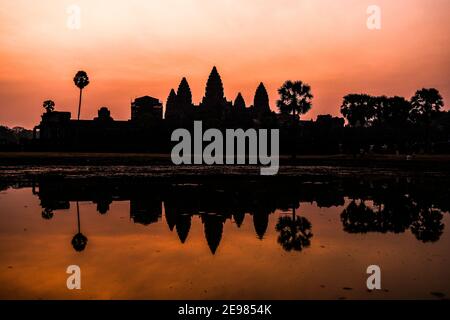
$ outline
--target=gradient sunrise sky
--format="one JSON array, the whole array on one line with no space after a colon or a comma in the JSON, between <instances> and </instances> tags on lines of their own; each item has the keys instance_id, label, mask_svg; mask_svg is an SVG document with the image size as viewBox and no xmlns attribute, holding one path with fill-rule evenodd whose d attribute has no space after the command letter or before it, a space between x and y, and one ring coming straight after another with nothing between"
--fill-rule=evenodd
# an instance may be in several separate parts
<instances>
[{"instance_id":1,"label":"gradient sunrise sky","mask_svg":"<svg viewBox=\"0 0 450 320\"><path fill-rule=\"evenodd\" d=\"M449 39L450 21L450 1L446 0L222 0L39 0L0 0L0 95L1 103L0 124L31 128L40 121L43 100L50 99L56 101L56 110L76 112L78 93L72 79L77 70L86 70L92 83L85 90L82 118L92 119L100 106L108 106L114 119L128 119L130 115L130 100L140 95L151 95L165 102L171 88L177 88L181 77L187 76L196 104L202 99L206 81L212 66L216 65L223 79L227 99L232 101L240 90L243 94L247 104L251 104L256 87L260 81L265 83L274 109L277 96L276 89L287 79L304 81L310 84L315 97L313 108L304 118L309 119L323 113L339 114L339 107L344 94L365 92L376 95L400 95L410 98L418 88L435 87L440 90L447 104L450 98L450 43ZM379 5L382 11L382 30L369 30L366 26L368 5ZM73 31L67 27L67 9L73 3L81 8L81 28Z\"/></svg>"}]
</instances>

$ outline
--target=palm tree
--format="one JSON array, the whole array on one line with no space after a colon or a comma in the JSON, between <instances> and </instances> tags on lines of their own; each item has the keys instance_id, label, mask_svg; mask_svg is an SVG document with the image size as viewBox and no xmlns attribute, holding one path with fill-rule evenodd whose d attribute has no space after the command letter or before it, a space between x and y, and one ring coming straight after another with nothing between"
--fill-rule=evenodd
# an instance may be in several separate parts
<instances>
[{"instance_id":1,"label":"palm tree","mask_svg":"<svg viewBox=\"0 0 450 320\"><path fill-rule=\"evenodd\" d=\"M78 233L73 237L72 242L71 242L74 249L78 252L80 252L84 250L86 246L88 241L87 237L82 234L80 228L81 230L80 219L79 204L77 201L77 215L78 229Z\"/></svg>"},{"instance_id":2,"label":"palm tree","mask_svg":"<svg viewBox=\"0 0 450 320\"><path fill-rule=\"evenodd\" d=\"M52 112L53 110L54 112L55 102L51 100L47 100L43 102L43 107L46 111L48 113Z\"/></svg>"},{"instance_id":3,"label":"palm tree","mask_svg":"<svg viewBox=\"0 0 450 320\"><path fill-rule=\"evenodd\" d=\"M303 114L307 113L311 109L312 105L312 100L313 96L311 92L311 87L301 81L292 81L288 80L277 90L281 98L277 101L277 105L281 113L290 114L292 113L293 121L297 121L297 113L299 117Z\"/></svg>"},{"instance_id":4,"label":"palm tree","mask_svg":"<svg viewBox=\"0 0 450 320\"><path fill-rule=\"evenodd\" d=\"M311 109L312 105L312 100L313 96L311 92L311 87L301 81L293 81L287 80L278 90L280 98L277 102L277 106L282 114L292 114L293 124L292 122L293 153L292 155L294 159L296 155L296 149L297 123L301 115L307 113Z\"/></svg>"},{"instance_id":5,"label":"palm tree","mask_svg":"<svg viewBox=\"0 0 450 320\"><path fill-rule=\"evenodd\" d=\"M82 91L89 83L89 79L87 73L84 71L78 71L74 78L74 82L76 86L80 89L79 103L78 112L78 121L80 118L81 105L82 97Z\"/></svg>"}]
</instances>

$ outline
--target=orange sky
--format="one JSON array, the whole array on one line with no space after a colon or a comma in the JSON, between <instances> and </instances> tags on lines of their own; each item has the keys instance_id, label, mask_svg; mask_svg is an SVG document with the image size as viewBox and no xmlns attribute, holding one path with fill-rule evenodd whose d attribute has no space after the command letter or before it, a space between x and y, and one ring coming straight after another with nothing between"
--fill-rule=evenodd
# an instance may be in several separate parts
<instances>
[{"instance_id":1,"label":"orange sky","mask_svg":"<svg viewBox=\"0 0 450 320\"><path fill-rule=\"evenodd\" d=\"M57 110L71 111L75 116L78 94L72 80L75 73L81 69L88 72L92 83L85 90L82 118L93 118L99 106L109 106L114 119L129 119L130 98L147 94L165 101L171 88L177 86L182 76L186 76L191 86L195 104L201 100L208 75L213 65L217 66L224 83L226 96L231 101L240 90L249 105L252 101L254 92L260 80L266 84L273 108L277 97L276 90L286 79L301 80L310 84L315 95L313 109L304 118L312 118L321 113L338 114L342 96L350 92L411 96L420 87L437 87L448 103L450 96L449 18L450 0L266 0L129 0L125 1L105 0L0 0L0 97L2 105L0 124L11 126L21 125L30 128L40 121L43 100L54 99ZM382 29L377 31L366 29L367 7L372 4L380 5L382 12ZM73 3L81 7L81 30L70 30L66 25L68 15L65 10Z\"/></svg>"}]
</instances>

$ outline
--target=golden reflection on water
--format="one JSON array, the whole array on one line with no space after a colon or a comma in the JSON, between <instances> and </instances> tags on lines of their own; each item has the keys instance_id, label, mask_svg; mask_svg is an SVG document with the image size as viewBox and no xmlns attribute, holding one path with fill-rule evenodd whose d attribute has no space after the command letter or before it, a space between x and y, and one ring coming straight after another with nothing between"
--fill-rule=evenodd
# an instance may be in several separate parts
<instances>
[{"instance_id":1,"label":"golden reflection on water","mask_svg":"<svg viewBox=\"0 0 450 320\"><path fill-rule=\"evenodd\" d=\"M130 201L114 201L106 215L99 215L93 202L80 202L81 231L88 239L86 250L77 253L71 246L72 237L77 233L76 203L71 202L69 210L55 210L52 220L44 220L41 215L42 210L37 197L33 196L30 188L6 190L0 193L0 298L5 299L344 299L433 298L432 292L450 293L450 237L447 229L436 243L421 243L408 231L398 234L386 233L350 234L343 230L340 215L345 206L318 208L315 203L302 203L295 213L308 219L312 225L311 245L300 251L286 252L277 241L278 234L275 229L279 215L291 215L279 210L269 216L268 227L263 239L257 238L251 215L246 215L240 228L230 219L226 219L220 243L213 255L205 238L204 226L199 216L193 216L190 230L185 243L181 243L175 229L171 232L166 222L164 204L161 219L147 226L130 221ZM366 267L373 264L380 265L382 273L382 291L368 292L366 285ZM66 286L66 268L70 265L80 265L82 274L81 290L68 290ZM448 227L450 220L447 212L442 222Z\"/></svg>"}]
</instances>

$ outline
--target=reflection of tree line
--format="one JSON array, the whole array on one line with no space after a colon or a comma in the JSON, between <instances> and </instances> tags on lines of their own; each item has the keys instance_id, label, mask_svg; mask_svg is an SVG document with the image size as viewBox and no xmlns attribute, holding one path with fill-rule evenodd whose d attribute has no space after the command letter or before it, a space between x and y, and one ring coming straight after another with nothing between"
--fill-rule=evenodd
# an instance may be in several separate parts
<instances>
[{"instance_id":1,"label":"reflection of tree line","mask_svg":"<svg viewBox=\"0 0 450 320\"><path fill-rule=\"evenodd\" d=\"M444 230L444 225L442 222L444 211L449 212L448 186L427 184L419 188L413 184L403 183L389 184L384 181L378 181L378 183L371 183L368 187L373 191L370 196L366 196L355 194L350 197L351 201L341 214L341 219L345 231L351 233L383 232L402 233L409 229L417 239L423 242L435 242L439 240Z\"/></svg>"},{"instance_id":2,"label":"reflection of tree line","mask_svg":"<svg viewBox=\"0 0 450 320\"><path fill-rule=\"evenodd\" d=\"M130 218L136 223L147 225L158 222L162 216L162 204L164 203L166 223L171 231L175 230L181 243L186 241L190 232L192 216L199 216L204 228L205 237L211 252L215 253L221 241L225 222L229 219L240 227L248 215L252 217L255 234L262 240L268 228L269 216L277 210L290 210L292 214L280 215L274 229L278 232L278 243L287 251L295 250L299 251L309 246L312 236L312 224L297 210L301 202L316 202L318 207L344 206L348 197L347 205L341 214L341 220L345 231L350 233L385 232L403 233L409 228L417 239L426 242L438 241L443 232L443 211L450 211L447 196L450 190L446 183L394 178L366 180L322 178L283 178L279 180L257 181L246 180L213 182L203 181L196 183L184 184L177 181L158 181L110 182L93 181L89 183L71 180L43 180L38 182L33 189L39 196L43 210L42 215L44 219L52 219L53 210L70 208L69 200L77 202L90 201L96 203L98 213L107 214L110 204L116 200L130 200ZM81 234L79 222L76 239L72 242L77 251L83 250L88 240Z\"/></svg>"}]
</instances>

